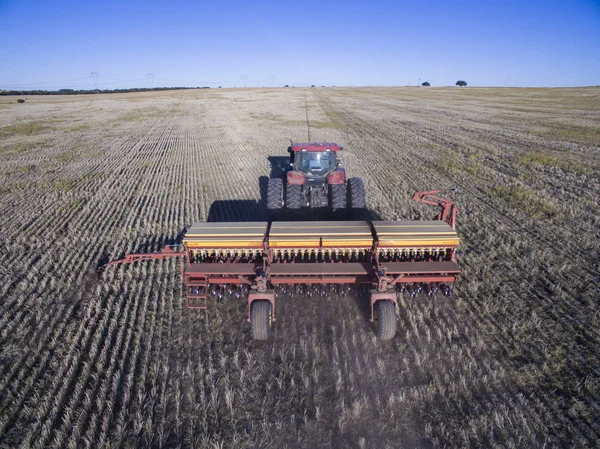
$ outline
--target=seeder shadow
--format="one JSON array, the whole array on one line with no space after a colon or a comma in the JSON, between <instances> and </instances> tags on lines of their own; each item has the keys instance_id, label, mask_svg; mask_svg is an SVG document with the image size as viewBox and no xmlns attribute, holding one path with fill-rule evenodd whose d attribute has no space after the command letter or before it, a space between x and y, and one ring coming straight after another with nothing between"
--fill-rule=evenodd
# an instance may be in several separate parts
<instances>
[{"instance_id":1,"label":"seeder shadow","mask_svg":"<svg viewBox=\"0 0 600 449\"><path fill-rule=\"evenodd\" d=\"M373 325L371 322L371 313L369 295L370 288L363 284L355 284L351 286L351 296L355 306L359 313L364 323L369 326L371 330L374 330Z\"/></svg>"}]
</instances>

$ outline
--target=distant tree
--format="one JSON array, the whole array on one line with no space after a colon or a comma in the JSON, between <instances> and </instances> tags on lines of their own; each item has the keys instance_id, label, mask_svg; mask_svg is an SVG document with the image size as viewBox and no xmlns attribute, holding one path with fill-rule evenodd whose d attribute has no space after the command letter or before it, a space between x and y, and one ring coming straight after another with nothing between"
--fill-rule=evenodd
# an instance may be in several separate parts
<instances>
[{"instance_id":1,"label":"distant tree","mask_svg":"<svg viewBox=\"0 0 600 449\"><path fill-rule=\"evenodd\" d=\"M223 87L222 86L218 86L219 89Z\"/></svg>"},{"instance_id":2,"label":"distant tree","mask_svg":"<svg viewBox=\"0 0 600 449\"><path fill-rule=\"evenodd\" d=\"M17 102L19 103L23 103L26 101L23 99L18 99Z\"/></svg>"},{"instance_id":3,"label":"distant tree","mask_svg":"<svg viewBox=\"0 0 600 449\"><path fill-rule=\"evenodd\" d=\"M314 88L315 86L316 85L311 85L311 88Z\"/></svg>"},{"instance_id":4,"label":"distant tree","mask_svg":"<svg viewBox=\"0 0 600 449\"><path fill-rule=\"evenodd\" d=\"M462 80L460 80L456 82L456 85L462 87L467 86L467 82Z\"/></svg>"},{"instance_id":5,"label":"distant tree","mask_svg":"<svg viewBox=\"0 0 600 449\"><path fill-rule=\"evenodd\" d=\"M289 85L285 84L287 85L284 85L284 88L289 88Z\"/></svg>"},{"instance_id":6,"label":"distant tree","mask_svg":"<svg viewBox=\"0 0 600 449\"><path fill-rule=\"evenodd\" d=\"M430 83L426 81L427 82L423 82L422 85L422 86L427 87L431 86L430 85Z\"/></svg>"}]
</instances>

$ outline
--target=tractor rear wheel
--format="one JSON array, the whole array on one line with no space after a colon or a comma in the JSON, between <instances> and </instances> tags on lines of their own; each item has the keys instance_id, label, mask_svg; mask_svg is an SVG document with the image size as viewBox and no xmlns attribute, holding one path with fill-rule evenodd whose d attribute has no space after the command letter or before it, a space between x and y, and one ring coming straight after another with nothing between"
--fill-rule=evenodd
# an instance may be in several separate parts
<instances>
[{"instance_id":1,"label":"tractor rear wheel","mask_svg":"<svg viewBox=\"0 0 600 449\"><path fill-rule=\"evenodd\" d=\"M255 340L266 340L271 336L272 326L272 321L271 302L264 300L256 300L251 303L250 315L252 338Z\"/></svg>"},{"instance_id":2,"label":"tractor rear wheel","mask_svg":"<svg viewBox=\"0 0 600 449\"><path fill-rule=\"evenodd\" d=\"M374 314L373 318L377 337L382 340L390 340L397 334L397 325L398 321L396 311L396 306L392 301L386 300L382 300L375 303L373 314Z\"/></svg>"},{"instance_id":3,"label":"tractor rear wheel","mask_svg":"<svg viewBox=\"0 0 600 449\"><path fill-rule=\"evenodd\" d=\"M332 214L336 217L340 218L344 215L346 211L347 199L347 193L346 184L336 184L330 186L330 201Z\"/></svg>"},{"instance_id":4,"label":"tractor rear wheel","mask_svg":"<svg viewBox=\"0 0 600 449\"><path fill-rule=\"evenodd\" d=\"M302 206L302 186L298 185L290 185L288 184L286 188L286 208L294 210L300 209Z\"/></svg>"},{"instance_id":5,"label":"tractor rear wheel","mask_svg":"<svg viewBox=\"0 0 600 449\"><path fill-rule=\"evenodd\" d=\"M348 182L349 196L349 201L352 215L354 219L363 219L366 211L366 202L365 193L364 182L362 178L350 178Z\"/></svg>"},{"instance_id":6,"label":"tractor rear wheel","mask_svg":"<svg viewBox=\"0 0 600 449\"><path fill-rule=\"evenodd\" d=\"M268 180L267 193L267 208L268 212L269 220L277 220L281 218L281 212L283 201L283 183L282 179L278 178L272 178Z\"/></svg>"}]
</instances>

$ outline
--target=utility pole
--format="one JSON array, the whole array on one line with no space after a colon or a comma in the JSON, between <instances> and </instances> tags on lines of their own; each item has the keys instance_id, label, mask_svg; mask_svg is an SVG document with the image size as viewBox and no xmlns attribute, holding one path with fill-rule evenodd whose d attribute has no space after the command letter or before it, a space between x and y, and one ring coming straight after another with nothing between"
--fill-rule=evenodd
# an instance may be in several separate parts
<instances>
[{"instance_id":1,"label":"utility pole","mask_svg":"<svg viewBox=\"0 0 600 449\"><path fill-rule=\"evenodd\" d=\"M147 73L146 76L149 82L149 85L152 92L153 90L153 84L154 74L152 73Z\"/></svg>"},{"instance_id":2,"label":"utility pole","mask_svg":"<svg viewBox=\"0 0 600 449\"><path fill-rule=\"evenodd\" d=\"M247 88L248 75L247 77L247 75L243 75L242 77L242 81L244 85L245 88Z\"/></svg>"},{"instance_id":3,"label":"utility pole","mask_svg":"<svg viewBox=\"0 0 600 449\"><path fill-rule=\"evenodd\" d=\"M269 75L270 86L271 88L274 87L274 83L275 77L274 75Z\"/></svg>"},{"instance_id":4,"label":"utility pole","mask_svg":"<svg viewBox=\"0 0 600 449\"><path fill-rule=\"evenodd\" d=\"M96 72L91 72L91 74L90 75L93 81L94 87L97 93L99 91L98 86L98 73Z\"/></svg>"}]
</instances>

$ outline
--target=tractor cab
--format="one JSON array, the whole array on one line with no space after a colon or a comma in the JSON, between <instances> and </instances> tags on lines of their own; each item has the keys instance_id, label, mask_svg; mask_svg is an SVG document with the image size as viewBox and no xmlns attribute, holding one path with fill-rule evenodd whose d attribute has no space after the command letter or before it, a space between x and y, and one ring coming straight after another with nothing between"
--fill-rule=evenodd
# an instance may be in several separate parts
<instances>
[{"instance_id":1,"label":"tractor cab","mask_svg":"<svg viewBox=\"0 0 600 449\"><path fill-rule=\"evenodd\" d=\"M291 159L290 162L294 170L301 172L311 177L324 177L329 173L337 169L338 163L336 153L342 149L339 145L326 143L294 144L289 149Z\"/></svg>"}]
</instances>

